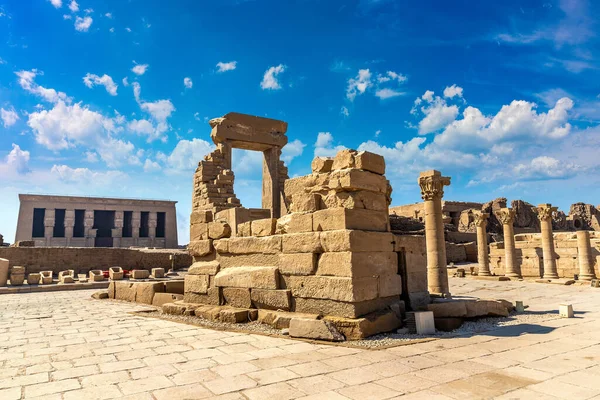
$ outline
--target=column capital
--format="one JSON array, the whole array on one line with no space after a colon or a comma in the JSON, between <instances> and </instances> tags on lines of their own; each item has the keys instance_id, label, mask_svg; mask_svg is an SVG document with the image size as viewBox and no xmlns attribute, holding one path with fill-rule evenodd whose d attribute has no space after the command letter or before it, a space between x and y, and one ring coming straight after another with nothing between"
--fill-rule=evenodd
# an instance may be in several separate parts
<instances>
[{"instance_id":1,"label":"column capital","mask_svg":"<svg viewBox=\"0 0 600 400\"><path fill-rule=\"evenodd\" d=\"M537 207L538 214L538 218L540 221L544 221L551 220L553 213L557 211L558 209L557 207L553 207L551 204L547 203L543 204L539 204Z\"/></svg>"},{"instance_id":2,"label":"column capital","mask_svg":"<svg viewBox=\"0 0 600 400\"><path fill-rule=\"evenodd\" d=\"M508 225L508 224L512 225L515 215L515 210L511 208L501 208L496 214L497 218L500 220L503 225Z\"/></svg>"},{"instance_id":3,"label":"column capital","mask_svg":"<svg viewBox=\"0 0 600 400\"><path fill-rule=\"evenodd\" d=\"M436 198L442 199L444 193L442 187L450 185L451 177L445 177L441 176L441 172L434 170L429 171L421 172L418 179L418 182L421 189L421 196L423 200L432 200Z\"/></svg>"},{"instance_id":4,"label":"column capital","mask_svg":"<svg viewBox=\"0 0 600 400\"><path fill-rule=\"evenodd\" d=\"M487 223L487 221L490 215L489 213L475 212L473 214L474 218L474 222L476 226L480 227L484 227Z\"/></svg>"}]
</instances>

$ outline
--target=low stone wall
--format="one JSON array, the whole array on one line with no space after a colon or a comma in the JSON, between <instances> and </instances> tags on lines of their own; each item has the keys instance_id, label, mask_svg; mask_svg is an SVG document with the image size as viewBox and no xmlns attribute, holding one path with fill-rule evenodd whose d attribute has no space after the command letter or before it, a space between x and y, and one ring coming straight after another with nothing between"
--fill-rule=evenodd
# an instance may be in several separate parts
<instances>
[{"instance_id":1,"label":"low stone wall","mask_svg":"<svg viewBox=\"0 0 600 400\"><path fill-rule=\"evenodd\" d=\"M543 260L541 234L516 234L515 240L517 264L520 268L522 276L527 277L543 277ZM576 233L572 232L561 232L553 234L555 245L556 260L558 275L562 278L573 278L575 274L579 274L578 255ZM503 275L505 270L504 261L505 257L504 242L490 243L490 265L491 271L497 275ZM590 232L592 254L596 276L600 276L600 232Z\"/></svg>"},{"instance_id":2,"label":"low stone wall","mask_svg":"<svg viewBox=\"0 0 600 400\"><path fill-rule=\"evenodd\" d=\"M175 264L176 268L189 267L192 263L192 258L186 251L174 249L170 250L122 248L85 248L63 247L0 247L0 258L8 259L10 267L15 266L25 266L26 274L50 270L55 274L66 269L74 269L76 274L85 273L93 269L100 269L105 270L113 266L119 266L125 269L141 269L164 268L168 270L171 266L170 255L176 254Z\"/></svg>"}]
</instances>

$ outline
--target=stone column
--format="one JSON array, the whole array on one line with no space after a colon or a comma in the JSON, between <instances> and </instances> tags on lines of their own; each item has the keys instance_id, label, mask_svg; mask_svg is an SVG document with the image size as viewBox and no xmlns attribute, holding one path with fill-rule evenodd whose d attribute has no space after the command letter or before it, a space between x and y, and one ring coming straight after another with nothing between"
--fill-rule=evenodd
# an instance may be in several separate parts
<instances>
[{"instance_id":1,"label":"stone column","mask_svg":"<svg viewBox=\"0 0 600 400\"><path fill-rule=\"evenodd\" d=\"M427 267L428 289L431 294L450 296L448 280L447 266L442 208L443 187L450 184L450 177L442 177L440 172L435 170L431 170L420 173L418 180L421 190L421 195L424 202L426 246L427 252Z\"/></svg>"},{"instance_id":2,"label":"stone column","mask_svg":"<svg viewBox=\"0 0 600 400\"><path fill-rule=\"evenodd\" d=\"M132 214L132 219L131 223L132 227L132 232L133 244L134 246L138 246L139 242L139 233L141 222L141 212L139 211L133 211Z\"/></svg>"},{"instance_id":3,"label":"stone column","mask_svg":"<svg viewBox=\"0 0 600 400\"><path fill-rule=\"evenodd\" d=\"M474 215L474 222L476 226L477 234L478 262L479 265L478 276L491 276L489 264L488 248L486 227L489 214L480 212L476 212Z\"/></svg>"},{"instance_id":4,"label":"stone column","mask_svg":"<svg viewBox=\"0 0 600 400\"><path fill-rule=\"evenodd\" d=\"M281 213L281 201L279 171L279 159L281 150L277 147L272 147L269 149L264 151L263 168L262 208L266 208L271 209L271 218L279 218Z\"/></svg>"},{"instance_id":5,"label":"stone column","mask_svg":"<svg viewBox=\"0 0 600 400\"><path fill-rule=\"evenodd\" d=\"M543 265L544 269L543 276L544 279L557 279L559 278L557 270L554 247L553 233L552 228L552 215L557 209L556 207L552 207L551 204L541 204L537 206L538 212L538 219L540 220L543 258Z\"/></svg>"},{"instance_id":6,"label":"stone column","mask_svg":"<svg viewBox=\"0 0 600 400\"><path fill-rule=\"evenodd\" d=\"M95 239L97 231L96 229L93 229L94 223L94 210L85 210L84 219L84 233L86 245L88 247L95 247Z\"/></svg>"},{"instance_id":7,"label":"stone column","mask_svg":"<svg viewBox=\"0 0 600 400\"><path fill-rule=\"evenodd\" d=\"M111 235L113 239L113 247L121 247L121 240L123 233L124 215L124 211L115 211L114 218L114 227L111 232Z\"/></svg>"},{"instance_id":8,"label":"stone column","mask_svg":"<svg viewBox=\"0 0 600 400\"><path fill-rule=\"evenodd\" d=\"M70 246L73 235L75 220L75 212L76 211L67 209L65 212L65 219L64 223L65 227L65 231L66 245Z\"/></svg>"},{"instance_id":9,"label":"stone column","mask_svg":"<svg viewBox=\"0 0 600 400\"><path fill-rule=\"evenodd\" d=\"M515 211L510 208L501 208L497 214L497 216L503 225L503 230L505 254L505 273L504 275L508 277L521 278L521 274L520 269L517 264L513 224L515 215Z\"/></svg>"},{"instance_id":10,"label":"stone column","mask_svg":"<svg viewBox=\"0 0 600 400\"><path fill-rule=\"evenodd\" d=\"M148 236L150 240L150 246L153 247L155 246L156 229L157 225L157 212L149 212L148 225Z\"/></svg>"},{"instance_id":11,"label":"stone column","mask_svg":"<svg viewBox=\"0 0 600 400\"><path fill-rule=\"evenodd\" d=\"M594 268L594 264L591 253L591 248L589 231L583 230L578 230L577 233L578 261L580 270L579 275L579 280L589 281L596 278Z\"/></svg>"},{"instance_id":12,"label":"stone column","mask_svg":"<svg viewBox=\"0 0 600 400\"><path fill-rule=\"evenodd\" d=\"M51 246L51 240L54 234L55 218L55 209L46 209L44 217L44 230L45 246Z\"/></svg>"}]
</instances>

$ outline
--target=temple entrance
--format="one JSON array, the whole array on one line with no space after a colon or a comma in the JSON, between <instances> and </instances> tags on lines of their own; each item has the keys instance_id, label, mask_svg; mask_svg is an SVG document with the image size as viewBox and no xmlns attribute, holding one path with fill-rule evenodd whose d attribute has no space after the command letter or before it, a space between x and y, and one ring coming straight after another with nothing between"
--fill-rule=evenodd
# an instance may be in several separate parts
<instances>
[{"instance_id":1,"label":"temple entrance","mask_svg":"<svg viewBox=\"0 0 600 400\"><path fill-rule=\"evenodd\" d=\"M97 232L95 240L95 247L113 247L112 229L114 228L114 223L115 211L103 211L94 210L94 222L93 229L97 229Z\"/></svg>"}]
</instances>

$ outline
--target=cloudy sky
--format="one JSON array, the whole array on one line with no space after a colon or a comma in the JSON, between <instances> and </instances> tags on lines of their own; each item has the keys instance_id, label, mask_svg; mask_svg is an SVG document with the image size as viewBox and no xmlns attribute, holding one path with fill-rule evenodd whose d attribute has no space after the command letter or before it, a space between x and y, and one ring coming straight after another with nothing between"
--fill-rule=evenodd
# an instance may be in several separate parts
<instances>
[{"instance_id":1,"label":"cloudy sky","mask_svg":"<svg viewBox=\"0 0 600 400\"><path fill-rule=\"evenodd\" d=\"M289 141L283 155L292 176L308 174L314 155L328 156L345 147L369 150L386 156L388 178L393 182L393 205L419 201L418 171L434 168L453 178L445 199L483 201L502 196L536 203L551 202L564 209L576 201L599 204L600 89L597 26L600 3L581 0L477 2L454 1L336 0L249 1L241 0L198 1L0 0L0 231L8 241L13 241L18 211L18 193L45 193L177 200L180 243L187 243L193 174L198 161L212 149L207 120L234 111L287 120ZM235 152L236 193L246 207L260 206L260 153Z\"/></svg>"}]
</instances>

